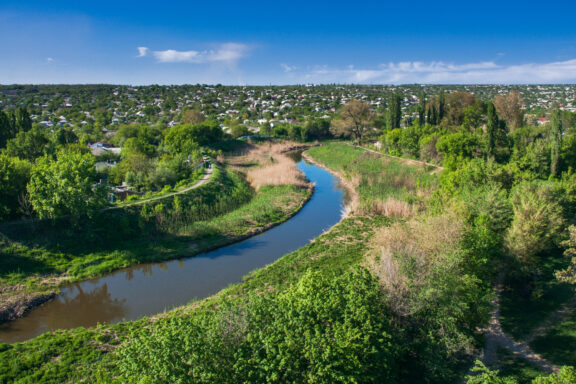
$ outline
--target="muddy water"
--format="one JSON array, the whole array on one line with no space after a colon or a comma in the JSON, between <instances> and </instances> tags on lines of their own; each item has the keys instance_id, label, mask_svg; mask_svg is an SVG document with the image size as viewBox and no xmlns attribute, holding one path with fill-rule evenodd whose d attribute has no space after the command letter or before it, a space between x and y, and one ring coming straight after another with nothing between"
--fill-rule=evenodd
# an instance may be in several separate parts
<instances>
[{"instance_id":1,"label":"muddy water","mask_svg":"<svg viewBox=\"0 0 576 384\"><path fill-rule=\"evenodd\" d=\"M48 331L78 327L89 327L101 323L113 323L125 320L134 320L146 315L153 315L187 303L194 299L205 298L234 283L238 282L249 272L273 262L282 256L303 246L339 221L342 216L347 198L337 179L328 172L297 157L299 169L317 186L311 199L300 212L288 221L266 232L238 243L193 257L166 262L141 265L119 271L101 278L82 282L65 287L56 299L32 311L23 318L0 325L0 341L9 343L27 340Z\"/></svg>"}]
</instances>

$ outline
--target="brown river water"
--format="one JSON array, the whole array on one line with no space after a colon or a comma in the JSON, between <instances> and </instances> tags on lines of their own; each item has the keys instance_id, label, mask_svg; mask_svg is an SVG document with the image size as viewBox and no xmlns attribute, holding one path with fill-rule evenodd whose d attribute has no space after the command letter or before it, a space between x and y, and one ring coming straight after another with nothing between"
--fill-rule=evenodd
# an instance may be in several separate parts
<instances>
[{"instance_id":1,"label":"brown river water","mask_svg":"<svg viewBox=\"0 0 576 384\"><path fill-rule=\"evenodd\" d=\"M307 162L301 158L297 158L299 168L316 187L314 195L298 214L286 222L261 234L232 245L192 257L165 262L140 265L121 270L94 280L89 280L63 287L62 292L57 298L32 311L20 319L0 325L0 342L10 343L23 341L53 330L95 326L99 323L107 324L138 319L144 316L157 314L188 303L192 300L205 298L232 284L239 282L248 273L273 262L282 256L303 246L341 220L348 197L336 178L327 171Z\"/></svg>"}]
</instances>

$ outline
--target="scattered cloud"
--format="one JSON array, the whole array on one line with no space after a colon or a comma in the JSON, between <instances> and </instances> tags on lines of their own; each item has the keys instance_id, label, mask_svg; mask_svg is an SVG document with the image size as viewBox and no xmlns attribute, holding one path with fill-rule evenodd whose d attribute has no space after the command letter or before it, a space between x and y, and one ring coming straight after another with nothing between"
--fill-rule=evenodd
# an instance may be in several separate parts
<instances>
[{"instance_id":1,"label":"scattered cloud","mask_svg":"<svg viewBox=\"0 0 576 384\"><path fill-rule=\"evenodd\" d=\"M139 53L137 57L143 57L147 56L149 49L148 47L137 47Z\"/></svg>"},{"instance_id":2,"label":"scattered cloud","mask_svg":"<svg viewBox=\"0 0 576 384\"><path fill-rule=\"evenodd\" d=\"M298 69L299 68L295 66L291 66L287 64L284 63L280 64L280 65L284 71L285 72L292 72Z\"/></svg>"},{"instance_id":3,"label":"scattered cloud","mask_svg":"<svg viewBox=\"0 0 576 384\"><path fill-rule=\"evenodd\" d=\"M46 62L49 63L55 62L54 61L54 59L50 57L48 57L47 59L46 57Z\"/></svg>"},{"instance_id":4,"label":"scattered cloud","mask_svg":"<svg viewBox=\"0 0 576 384\"><path fill-rule=\"evenodd\" d=\"M191 63L198 64L219 62L228 63L233 63L247 56L251 48L245 44L235 43L225 43L217 46L213 49L200 51L196 50L180 51L171 49L159 51L151 51L146 47L138 47L139 57L147 56L150 51L152 55L159 63Z\"/></svg>"},{"instance_id":5,"label":"scattered cloud","mask_svg":"<svg viewBox=\"0 0 576 384\"><path fill-rule=\"evenodd\" d=\"M499 65L493 61L459 64L447 63L442 61L425 63L421 62L403 62L383 64L376 68L358 69L351 66L341 69L324 66L312 68L300 74L305 82L326 83L364 83L397 84L419 83L436 84L472 83L476 84L545 83L559 83L576 81L576 59L546 63L533 63L510 65Z\"/></svg>"}]
</instances>

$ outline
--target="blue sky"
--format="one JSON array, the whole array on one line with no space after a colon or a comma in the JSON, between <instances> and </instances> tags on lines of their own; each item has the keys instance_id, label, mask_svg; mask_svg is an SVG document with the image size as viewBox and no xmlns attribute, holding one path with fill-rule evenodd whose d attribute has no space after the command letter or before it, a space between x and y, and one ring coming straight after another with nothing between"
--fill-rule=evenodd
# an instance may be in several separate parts
<instances>
[{"instance_id":1,"label":"blue sky","mask_svg":"<svg viewBox=\"0 0 576 384\"><path fill-rule=\"evenodd\" d=\"M0 84L23 83L208 84L255 85L321 83L404 84L416 83L576 83L576 2L551 0L545 2L513 1L372 1L223 1L51 1L1 0L0 5Z\"/></svg>"}]
</instances>

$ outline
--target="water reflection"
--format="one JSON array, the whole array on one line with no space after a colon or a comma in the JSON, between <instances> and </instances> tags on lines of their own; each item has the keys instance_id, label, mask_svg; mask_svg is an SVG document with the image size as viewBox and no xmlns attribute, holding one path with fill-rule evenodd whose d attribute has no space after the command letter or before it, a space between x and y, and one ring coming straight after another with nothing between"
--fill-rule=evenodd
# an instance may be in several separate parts
<instances>
[{"instance_id":1,"label":"water reflection","mask_svg":"<svg viewBox=\"0 0 576 384\"><path fill-rule=\"evenodd\" d=\"M36 330L37 334L56 329L64 328L65 329L77 327L80 322L85 327L97 325L99 323L109 323L116 322L124 318L126 313L126 301L113 297L106 283L89 290L81 284L75 284L67 288L65 292L50 303L35 310L30 315L16 321L0 325L0 341L9 343L29 338L30 330Z\"/></svg>"},{"instance_id":2,"label":"water reflection","mask_svg":"<svg viewBox=\"0 0 576 384\"><path fill-rule=\"evenodd\" d=\"M83 326L92 326L98 323L111 323L123 320L134 320L146 315L156 314L187 303L192 299L210 296L229 285L240 281L246 274L273 262L280 257L305 245L340 220L346 198L344 190L329 172L300 160L298 166L316 186L314 195L298 214L288 221L259 235L235 244L189 258L159 263L141 264L109 275L105 277L68 286L57 299L33 311L23 318L0 326L0 342L22 341L50 330Z\"/></svg>"}]
</instances>

